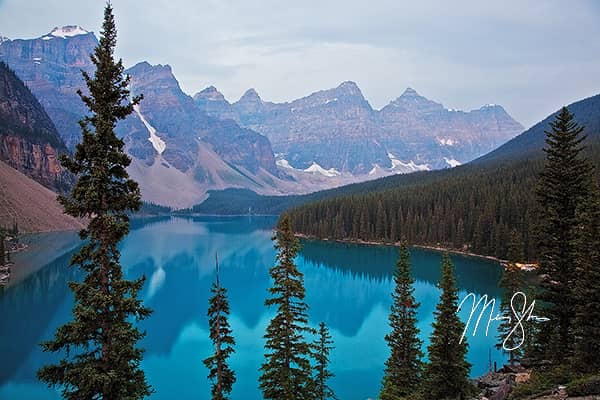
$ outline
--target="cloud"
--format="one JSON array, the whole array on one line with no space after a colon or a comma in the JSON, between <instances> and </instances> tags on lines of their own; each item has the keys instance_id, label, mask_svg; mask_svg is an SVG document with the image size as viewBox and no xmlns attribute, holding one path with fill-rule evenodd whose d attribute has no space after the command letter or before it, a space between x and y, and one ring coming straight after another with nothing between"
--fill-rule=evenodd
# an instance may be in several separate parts
<instances>
[{"instance_id":1,"label":"cloud","mask_svg":"<svg viewBox=\"0 0 600 400\"><path fill-rule=\"evenodd\" d=\"M594 0L566 3L558 0L484 2L476 0L445 2L423 1L388 1L308 0L293 3L270 0L249 2L245 0L147 0L142 3L129 0L113 0L119 32L118 52L128 66L144 59L152 63L170 64L185 90L191 94L209 85L215 85L231 100L236 100L248 87L255 87L265 100L284 101L306 95L312 91L335 86L345 80L356 80L372 105L381 107L411 86L423 94L452 108L472 109L486 103L500 103L525 126L534 123L564 104L600 92L600 41L594 39L600 36L600 8ZM20 0L0 0L0 33L10 37L37 37L57 25L76 24L97 32L101 22L104 1L50 0L39 2Z\"/></svg>"}]
</instances>

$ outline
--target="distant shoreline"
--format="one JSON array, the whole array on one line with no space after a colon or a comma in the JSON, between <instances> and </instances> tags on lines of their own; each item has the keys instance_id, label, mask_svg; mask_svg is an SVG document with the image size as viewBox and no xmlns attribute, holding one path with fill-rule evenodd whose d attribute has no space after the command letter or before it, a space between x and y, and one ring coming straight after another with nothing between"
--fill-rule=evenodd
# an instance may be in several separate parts
<instances>
[{"instance_id":1,"label":"distant shoreline","mask_svg":"<svg viewBox=\"0 0 600 400\"><path fill-rule=\"evenodd\" d=\"M224 217L222 218L231 217L278 217L278 214L216 214L194 213L181 213L173 212L168 214L154 215L155 216L162 216L185 217Z\"/></svg>"},{"instance_id":2,"label":"distant shoreline","mask_svg":"<svg viewBox=\"0 0 600 400\"><path fill-rule=\"evenodd\" d=\"M454 249L441 246L423 245L409 245L412 247L439 252L443 252L481 259L498 263L504 266L507 262L507 260L503 260L493 256L482 255L462 250ZM298 233L294 236L305 239L326 241L342 243L375 246L390 246L399 247L401 242L386 242L370 241L346 239L323 239L315 237L315 236Z\"/></svg>"}]
</instances>

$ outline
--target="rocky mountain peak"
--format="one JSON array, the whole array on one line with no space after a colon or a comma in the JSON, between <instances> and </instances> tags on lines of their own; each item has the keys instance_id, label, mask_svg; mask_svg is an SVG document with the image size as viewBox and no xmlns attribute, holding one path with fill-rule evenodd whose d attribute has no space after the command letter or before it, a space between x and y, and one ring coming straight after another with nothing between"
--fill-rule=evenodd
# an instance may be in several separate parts
<instances>
[{"instance_id":1,"label":"rocky mountain peak","mask_svg":"<svg viewBox=\"0 0 600 400\"><path fill-rule=\"evenodd\" d=\"M217 90L217 88L212 85L208 87L197 93L193 96L194 100L198 101L203 99L207 101L217 101L222 102L226 101L226 100L223 94Z\"/></svg>"},{"instance_id":2,"label":"rocky mountain peak","mask_svg":"<svg viewBox=\"0 0 600 400\"><path fill-rule=\"evenodd\" d=\"M416 90L410 87L407 87L400 97L421 97L417 92Z\"/></svg>"},{"instance_id":3,"label":"rocky mountain peak","mask_svg":"<svg viewBox=\"0 0 600 400\"><path fill-rule=\"evenodd\" d=\"M158 64L156 65L152 65L145 61L137 64L126 71L126 73L131 74L133 86L147 90L149 90L150 85L152 91L168 90L179 91L180 87L178 82L174 75L170 66Z\"/></svg>"},{"instance_id":4,"label":"rocky mountain peak","mask_svg":"<svg viewBox=\"0 0 600 400\"><path fill-rule=\"evenodd\" d=\"M490 103L484 105L479 108L479 111L487 111L502 112L506 112L503 107L497 104Z\"/></svg>"},{"instance_id":5,"label":"rocky mountain peak","mask_svg":"<svg viewBox=\"0 0 600 400\"><path fill-rule=\"evenodd\" d=\"M443 110L444 108L441 104L430 100L420 95L417 91L409 87L402 93L402 95L393 101L383 109L388 112L393 111L426 112L426 113L436 111Z\"/></svg>"},{"instance_id":6,"label":"rocky mountain peak","mask_svg":"<svg viewBox=\"0 0 600 400\"><path fill-rule=\"evenodd\" d=\"M260 120L260 115L265 111L266 103L262 101L255 89L251 88L246 91L242 96L233 106L237 107L242 114L249 116L245 121L246 123L251 124L250 121L254 121L258 117Z\"/></svg>"},{"instance_id":7,"label":"rocky mountain peak","mask_svg":"<svg viewBox=\"0 0 600 400\"><path fill-rule=\"evenodd\" d=\"M337 87L333 91L337 94L342 96L353 97L357 97L364 98L360 89L356 83L352 81L344 81Z\"/></svg>"},{"instance_id":8,"label":"rocky mountain peak","mask_svg":"<svg viewBox=\"0 0 600 400\"><path fill-rule=\"evenodd\" d=\"M157 73L163 73L172 74L172 70L169 64L163 65L159 64L153 65L146 61L142 61L131 67L128 71L133 74L146 73L150 72Z\"/></svg>"},{"instance_id":9,"label":"rocky mountain peak","mask_svg":"<svg viewBox=\"0 0 600 400\"><path fill-rule=\"evenodd\" d=\"M257 92L254 88L250 88L244 93L238 102L240 103L249 102L262 102L262 100Z\"/></svg>"}]
</instances>

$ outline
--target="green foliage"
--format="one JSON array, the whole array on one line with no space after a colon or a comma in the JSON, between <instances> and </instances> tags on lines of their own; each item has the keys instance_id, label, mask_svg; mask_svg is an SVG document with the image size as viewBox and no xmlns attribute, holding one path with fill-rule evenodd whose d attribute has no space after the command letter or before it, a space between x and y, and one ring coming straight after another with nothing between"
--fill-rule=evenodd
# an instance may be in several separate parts
<instances>
[{"instance_id":1,"label":"green foliage","mask_svg":"<svg viewBox=\"0 0 600 400\"><path fill-rule=\"evenodd\" d=\"M422 342L419 338L419 331L417 327L417 310L419 306L414 297L414 281L410 273L410 261L407 243L403 241L400 250L400 256L396 265L396 270L394 275L395 287L392 297L393 301L389 318L391 332L385 336L387 342L390 349L390 355L385 364L385 368L380 399L389 400L404 398L416 392L422 380L423 365L421 359L423 355L421 351Z\"/></svg>"},{"instance_id":2,"label":"green foliage","mask_svg":"<svg viewBox=\"0 0 600 400\"><path fill-rule=\"evenodd\" d=\"M523 325L525 341L521 349L521 356L534 360L538 360L542 359L546 349L541 346L538 339L540 332L540 325L542 324L530 322ZM528 285L524 290L527 299L535 299L536 288Z\"/></svg>"},{"instance_id":3,"label":"green foliage","mask_svg":"<svg viewBox=\"0 0 600 400\"><path fill-rule=\"evenodd\" d=\"M429 362L426 366L423 387L423 392L433 399L465 399L471 394L472 386L468 380L470 365L465 359L468 347L466 341L460 342L465 325L459 318L457 313L458 299L458 293L452 265L449 256L445 253L442 263L442 274L439 285L442 293L434 313L435 319L428 349Z\"/></svg>"},{"instance_id":4,"label":"green foliage","mask_svg":"<svg viewBox=\"0 0 600 400\"><path fill-rule=\"evenodd\" d=\"M537 229L540 267L539 272L542 278L540 299L545 303L544 313L550 320L542 325L538 339L546 350L546 356L559 363L574 353L572 335L574 309L577 302L573 288L576 280L578 224L578 209L585 198L591 173L591 165L581 154L584 128L576 123L573 115L564 107L550 126L550 130L546 132L546 163L540 175L536 189L538 221Z\"/></svg>"},{"instance_id":5,"label":"green foliage","mask_svg":"<svg viewBox=\"0 0 600 400\"><path fill-rule=\"evenodd\" d=\"M208 312L210 337L215 349L214 353L203 361L205 365L209 370L208 378L213 382L211 392L213 400L226 400L231 392L232 387L236 380L235 373L230 368L227 362L228 359L234 351L235 341L227 317L230 312L226 289L220 285L218 274L218 264L216 280L211 289L212 296L209 300L209 307Z\"/></svg>"},{"instance_id":6,"label":"green foliage","mask_svg":"<svg viewBox=\"0 0 600 400\"><path fill-rule=\"evenodd\" d=\"M543 395L551 395L558 385L566 384L579 378L579 376L569 367L565 365L561 365L541 370L535 370L531 372L530 378L527 382L519 384L512 390L509 399L525 399L534 398Z\"/></svg>"},{"instance_id":7,"label":"green foliage","mask_svg":"<svg viewBox=\"0 0 600 400\"><path fill-rule=\"evenodd\" d=\"M89 107L90 115L80 122L83 138L72 159L62 157L63 165L78 178L69 196L60 196L59 200L69 215L88 218L88 227L79 233L86 242L72 259L72 265L77 265L86 272L83 282L70 282L69 286L74 294L73 320L58 328L53 340L42 343L43 351L65 353L59 364L47 365L38 371L39 380L61 389L64 399L140 399L151 394L151 389L140 366L143 351L135 346L145 334L137 329L133 322L149 317L150 312L136 296L143 286L144 278L131 281L124 279L119 260L120 254L116 244L129 232L128 212L139 209L140 193L137 183L129 179L126 169L130 161L124 150L124 143L113 133L116 123L131 113L139 98L129 102L128 79L123 77L122 61L115 62L113 55L116 42L116 32L111 5L106 4L103 27L99 44L91 58L96 67L94 78L83 73L90 95L79 92L82 101Z\"/></svg>"},{"instance_id":8,"label":"green foliage","mask_svg":"<svg viewBox=\"0 0 600 400\"><path fill-rule=\"evenodd\" d=\"M597 183L591 182L588 194L578 211L579 233L577 240L577 264L576 279L573 289L576 302L573 337L576 338L573 364L581 372L600 372L600 225L600 191Z\"/></svg>"},{"instance_id":9,"label":"green foliage","mask_svg":"<svg viewBox=\"0 0 600 400\"><path fill-rule=\"evenodd\" d=\"M313 357L315 361L315 375L313 381L313 398L316 400L337 399L333 391L328 385L327 381L335 375L328 369L330 352L334 347L332 346L333 342L328 329L324 322L321 322L317 334L317 339L312 343L313 353Z\"/></svg>"},{"instance_id":10,"label":"green foliage","mask_svg":"<svg viewBox=\"0 0 600 400\"><path fill-rule=\"evenodd\" d=\"M600 375L592 375L586 377L575 380L571 382L567 385L567 393L571 396L579 396L600 395Z\"/></svg>"},{"instance_id":11,"label":"green foliage","mask_svg":"<svg viewBox=\"0 0 600 400\"><path fill-rule=\"evenodd\" d=\"M555 385L551 382L544 376L536 372L532 372L529 380L516 386L511 392L508 399L518 400L516 399L527 399L534 395L548 395L552 394Z\"/></svg>"},{"instance_id":12,"label":"green foliage","mask_svg":"<svg viewBox=\"0 0 600 400\"><path fill-rule=\"evenodd\" d=\"M133 215L140 216L150 216L167 215L171 214L172 210L169 206L162 206L151 202L147 202L143 201L139 210Z\"/></svg>"},{"instance_id":13,"label":"green foliage","mask_svg":"<svg viewBox=\"0 0 600 400\"><path fill-rule=\"evenodd\" d=\"M307 313L308 307L304 301L305 295L303 275L297 268L294 262L299 249L299 243L293 232L290 220L285 214L278 222L274 239L277 252L276 264L269 269L273 284L269 291L271 297L266 300L266 306L276 308L276 313L266 329L265 360L261 367L260 386L265 399L282 400L296 399L300 400L311 399L313 394L312 389L311 350L310 346L306 341L304 335L314 331L308 327L308 320Z\"/></svg>"}]
</instances>

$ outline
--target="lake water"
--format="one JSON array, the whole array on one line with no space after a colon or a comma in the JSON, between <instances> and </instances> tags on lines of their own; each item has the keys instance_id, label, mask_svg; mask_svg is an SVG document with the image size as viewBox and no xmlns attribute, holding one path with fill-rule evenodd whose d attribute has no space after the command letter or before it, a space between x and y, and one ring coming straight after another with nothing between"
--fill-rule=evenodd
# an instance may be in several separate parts
<instances>
[{"instance_id":1,"label":"lake water","mask_svg":"<svg viewBox=\"0 0 600 400\"><path fill-rule=\"evenodd\" d=\"M151 399L210 399L209 383L202 360L210 354L206 313L209 289L214 279L214 254L219 253L222 284L227 287L232 313L230 319L237 345L230 364L238 376L231 399L261 399L258 387L258 369L263 359L263 332L273 312L263 306L270 280L268 269L273 264L275 253L270 239L276 219L272 217L203 218L158 218L133 221L131 233L122 243L122 264L130 279L145 273L147 280L142 296L146 305L155 310L150 319L141 324L148 334L141 344L146 350L143 366L149 382L156 391ZM361 400L377 397L388 350L383 336L389 331L387 319L393 286L392 275L398 252L398 248L382 246L362 246L304 240L297 264L305 276L306 295L311 326L323 321L330 327L335 343L331 367L335 375L330 383L341 400ZM59 393L36 381L35 372L41 365L57 359L40 351L38 343L51 338L56 327L69 320L71 315L72 297L65 283L81 278L78 269L68 267L69 260L79 243L75 233L41 234L30 238L30 250L16 255L16 266L8 286L0 290L0 400L44 400L60 398ZM431 251L412 249L411 255L416 297L421 304L418 323L426 347L433 320L433 312L440 293L435 285L439 278L441 254ZM473 258L454 256L453 260L462 297L468 292L499 297L497 284L502 270L497 264ZM472 376L487 372L490 358L500 364L504 356L494 348L496 326L492 324L489 337L482 332L468 337L469 349L468 360L473 364Z\"/></svg>"}]
</instances>

